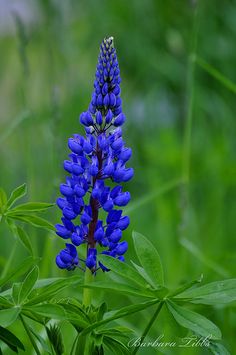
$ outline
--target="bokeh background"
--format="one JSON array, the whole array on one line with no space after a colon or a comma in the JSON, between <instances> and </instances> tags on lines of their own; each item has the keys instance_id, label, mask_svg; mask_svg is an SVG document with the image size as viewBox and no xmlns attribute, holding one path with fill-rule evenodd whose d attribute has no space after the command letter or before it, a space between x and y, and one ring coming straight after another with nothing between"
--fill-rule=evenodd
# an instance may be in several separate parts
<instances>
[{"instance_id":1,"label":"bokeh background","mask_svg":"<svg viewBox=\"0 0 236 355\"><path fill-rule=\"evenodd\" d=\"M0 185L8 192L25 181L28 186L27 200L53 202L59 194L59 184L66 177L61 164L68 154L67 140L74 132L83 133L78 121L79 114L87 108L90 101L100 42L106 36L114 36L121 71L123 107L127 117L124 133L125 141L134 150L131 164L135 170L135 178L126 185L132 194L132 201L127 209L131 219L131 225L124 235L130 244L127 260L135 258L130 231L136 230L148 237L158 249L163 261L167 284L171 287L203 275L205 282L234 277L236 256L236 165L235 161L236 147L236 83L236 51L235 47L236 25L236 5L234 1L201 1L115 0L67 0L20 0L14 1L0 0L0 142L1 146L0 167ZM55 254L63 247L63 240L44 231L28 228L36 255L40 256L40 277L69 275L57 269L54 263ZM194 308L207 316L221 328L225 345L233 354L236 328L236 311L235 304L230 307ZM13 238L5 226L0 224L0 268L4 267L12 248ZM138 336L152 313L150 309L126 321ZM109 300L110 307L117 307L135 302L129 298L99 293L95 302L99 303L102 298ZM152 339L163 332L165 321L164 314L159 324L155 324L150 335ZM11 263L22 260L27 255L20 243ZM53 223L59 222L60 214L55 207L45 217ZM204 354L209 352L199 349L187 349L186 354ZM155 354L158 350L144 349L142 354ZM160 350L168 355L175 351Z\"/></svg>"}]
</instances>

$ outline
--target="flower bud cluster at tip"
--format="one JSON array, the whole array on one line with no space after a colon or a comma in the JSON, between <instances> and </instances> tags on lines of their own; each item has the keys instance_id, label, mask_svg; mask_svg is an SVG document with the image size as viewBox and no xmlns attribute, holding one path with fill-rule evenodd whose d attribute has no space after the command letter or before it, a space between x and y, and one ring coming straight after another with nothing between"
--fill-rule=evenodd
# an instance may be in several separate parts
<instances>
[{"instance_id":1,"label":"flower bud cluster at tip","mask_svg":"<svg viewBox=\"0 0 236 355\"><path fill-rule=\"evenodd\" d=\"M101 45L94 85L94 90L88 110L80 115L80 122L85 126L86 137L76 134L68 140L68 146L71 151L69 159L64 161L64 169L70 174L66 177L66 182L60 185L60 191L63 197L57 198L57 205L62 211L62 223L56 225L56 232L58 236L71 242L66 244L66 248L59 253L56 260L58 267L71 270L80 265L81 261L78 256L77 247L83 244L87 244L87 256L84 264L94 272L100 267L104 271L108 271L105 265L97 261L97 252L108 255L123 261L128 245L126 241L121 241L122 233L128 226L130 222L128 216L122 216L122 207L127 205L130 200L130 193L123 191L123 186L119 184L128 181L133 177L133 169L125 166L132 154L132 150L126 146L122 136L122 125L125 121L125 116L122 111L120 92L120 73L112 36L104 39ZM106 222L99 218L99 213L101 209L107 213ZM106 186L107 180L116 183L115 187Z\"/></svg>"}]
</instances>

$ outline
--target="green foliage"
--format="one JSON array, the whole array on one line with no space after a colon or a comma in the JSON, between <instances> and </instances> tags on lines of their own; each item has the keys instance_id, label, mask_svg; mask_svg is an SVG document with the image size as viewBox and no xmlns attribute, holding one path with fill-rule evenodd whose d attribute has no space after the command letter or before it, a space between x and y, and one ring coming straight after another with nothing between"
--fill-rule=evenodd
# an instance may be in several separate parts
<instances>
[{"instance_id":1,"label":"green foliage","mask_svg":"<svg viewBox=\"0 0 236 355\"><path fill-rule=\"evenodd\" d=\"M39 274L38 268L39 267L35 266L26 277L23 282L19 290L18 299L18 304L23 304L32 290L38 278L38 272Z\"/></svg>"},{"instance_id":2,"label":"green foliage","mask_svg":"<svg viewBox=\"0 0 236 355\"><path fill-rule=\"evenodd\" d=\"M10 281L14 280L18 277L22 275L34 265L38 262L39 258L35 258L30 256L30 257L27 258L21 263L15 267L6 275L2 278L0 278L0 287L1 287Z\"/></svg>"},{"instance_id":3,"label":"green foliage","mask_svg":"<svg viewBox=\"0 0 236 355\"><path fill-rule=\"evenodd\" d=\"M50 326L46 327L47 335L49 340L52 345L56 355L62 355L64 352L64 347L60 327L55 324L53 325L48 325Z\"/></svg>"},{"instance_id":4,"label":"green foliage","mask_svg":"<svg viewBox=\"0 0 236 355\"><path fill-rule=\"evenodd\" d=\"M115 274L119 281L95 281L91 283L83 283L80 277L76 276L63 279L44 279L38 280L39 271L36 258L30 257L24 261L15 269L9 271L0 280L1 287L29 271L22 282L13 284L11 289L3 291L0 295L0 323L6 334L10 334L5 328L13 324L16 320L20 319L36 352L40 353L35 338L40 343L45 352L50 353L50 349L42 337L35 332L26 319L30 319L40 324L45 324L51 319L68 322L76 329L77 333L71 353L81 351L85 354L104 354L105 349L122 354L131 353L124 342L121 331L118 327L106 329L106 326L122 318L138 313L155 305L159 305L143 332L142 340L146 337L162 308L163 304L167 305L168 310L178 324L200 337L206 337L211 335L211 349L213 353L223 348L223 344L213 343L221 338L221 331L213 322L200 314L188 309L186 305L193 303L214 305L219 303L226 304L236 300L236 284L235 279L213 282L199 287L202 278L187 283L170 292L164 285L163 267L158 253L154 245L145 237L134 231L133 236L134 248L141 266L132 261L130 265L106 255L99 255L99 260ZM32 254L33 248L29 237L23 228L15 224L14 220L19 219L40 227L47 227L50 223L39 217L30 214L33 212L42 211L52 206L51 204L41 203L26 203L9 210L7 206L11 207L14 202L25 194L27 188L23 185L12 192L8 202L4 193L1 191L2 213L15 237L19 238L25 248ZM86 308L75 299L70 297L67 302L55 296L63 290L74 285L80 286L79 288L99 290L138 297L147 299L143 302L127 306L114 311L109 311L105 302L96 308L91 306ZM52 326L46 326L48 340L56 354L63 354L64 348L60 327L56 324ZM3 340L8 346L17 351L17 345L4 338ZM180 306L175 302L184 302L184 306ZM135 347L134 354L139 350Z\"/></svg>"},{"instance_id":5,"label":"green foliage","mask_svg":"<svg viewBox=\"0 0 236 355\"><path fill-rule=\"evenodd\" d=\"M6 329L1 326L0 327L0 340L7 344L10 349L15 352L18 353L18 348L23 350L25 351L24 345L22 343L14 334L7 329ZM1 351L1 347L0 349Z\"/></svg>"},{"instance_id":6,"label":"green foliage","mask_svg":"<svg viewBox=\"0 0 236 355\"><path fill-rule=\"evenodd\" d=\"M24 183L12 191L10 195L9 200L8 198L5 208L6 206L6 211L10 209L13 204L19 199L25 196L27 192L27 187L25 183Z\"/></svg>"},{"instance_id":7,"label":"green foliage","mask_svg":"<svg viewBox=\"0 0 236 355\"><path fill-rule=\"evenodd\" d=\"M221 333L218 327L206 318L203 316L195 312L189 310L185 308L181 307L174 303L170 301L167 301L167 305L169 310L172 314L176 321L182 326L193 331L195 333L201 336L206 337L210 335L212 336L212 339L221 339Z\"/></svg>"},{"instance_id":8,"label":"green foliage","mask_svg":"<svg viewBox=\"0 0 236 355\"><path fill-rule=\"evenodd\" d=\"M10 196L8 200L5 193L1 188L0 193L0 216L5 218L6 222L11 230L15 236L19 237L24 246L32 253L32 247L29 238L26 233L19 227L15 226L15 221L20 221L40 228L44 228L48 230L54 231L54 226L49 222L41 217L37 216L31 213L47 211L49 208L54 206L54 204L39 202L29 202L20 204L13 208L11 208L18 200L25 196L27 192L27 188L26 184L22 184L11 192Z\"/></svg>"},{"instance_id":9,"label":"green foliage","mask_svg":"<svg viewBox=\"0 0 236 355\"><path fill-rule=\"evenodd\" d=\"M118 275L124 278L127 282L136 284L136 286L146 287L148 286L145 279L134 269L127 264L122 262L117 259L115 259L112 257L105 255L101 255L100 254L99 259L106 267L110 269Z\"/></svg>"},{"instance_id":10,"label":"green foliage","mask_svg":"<svg viewBox=\"0 0 236 355\"><path fill-rule=\"evenodd\" d=\"M194 303L199 303L209 305L227 304L236 300L236 279L225 280L221 281L213 282L197 288L193 289L183 290L178 296L178 298L189 299Z\"/></svg>"},{"instance_id":11,"label":"green foliage","mask_svg":"<svg viewBox=\"0 0 236 355\"><path fill-rule=\"evenodd\" d=\"M28 235L24 229L19 226L15 227L17 228L17 233L20 240L24 246L29 252L32 256L33 254L33 249L30 239L29 235Z\"/></svg>"},{"instance_id":12,"label":"green foliage","mask_svg":"<svg viewBox=\"0 0 236 355\"><path fill-rule=\"evenodd\" d=\"M159 255L155 247L142 235L134 233L134 239L135 248L142 267L136 265L132 266L105 255L100 255L100 260L111 269L110 273L116 273L124 283L95 281L90 284L84 284L78 275L63 279L52 279L38 280L38 266L33 266L22 282L13 284L12 289L4 291L0 294L0 318L1 326L5 328L12 324L20 317L34 348L39 351L34 338L38 341L46 352L50 351L44 340L34 332L26 319L30 319L42 325L47 323L51 318L60 322L69 322L77 331L77 336L74 341L74 345L70 352L83 351L84 354L103 354L105 349L117 349L116 353L125 354L130 352L125 343L125 336L123 332L123 328L107 326L118 320L140 312L158 304L157 309L143 333L143 339L147 336L155 320L161 311L162 305L166 304L167 308L178 324L200 337L206 337L211 335L211 347L215 352L222 346L212 341L221 339L221 333L218 327L211 321L200 314L188 309L188 304L194 303L213 304L217 302L226 303L234 301L236 296L236 284L234 279L210 283L203 286L198 286L202 279L190 282L174 290L170 291L165 287L156 282L164 281L162 265ZM88 288L104 290L125 295L129 294L133 296L146 298L145 302L140 302L110 311L104 301L97 309L92 306L86 308L75 299L71 297L67 301L56 297L62 290L76 285L82 288ZM63 354L64 347L60 327L56 325L46 327L48 339L56 354ZM32 259L19 268L24 271L31 265ZM11 272L4 281L9 280L16 276L15 272ZM181 306L175 302L184 302ZM23 272L16 274L20 276ZM137 347L134 353L138 351Z\"/></svg>"},{"instance_id":13,"label":"green foliage","mask_svg":"<svg viewBox=\"0 0 236 355\"><path fill-rule=\"evenodd\" d=\"M10 325L14 322L15 322L18 317L20 313L20 307L16 306L17 307L14 307L6 309L1 309L0 312L0 325L4 327L8 327Z\"/></svg>"}]
</instances>

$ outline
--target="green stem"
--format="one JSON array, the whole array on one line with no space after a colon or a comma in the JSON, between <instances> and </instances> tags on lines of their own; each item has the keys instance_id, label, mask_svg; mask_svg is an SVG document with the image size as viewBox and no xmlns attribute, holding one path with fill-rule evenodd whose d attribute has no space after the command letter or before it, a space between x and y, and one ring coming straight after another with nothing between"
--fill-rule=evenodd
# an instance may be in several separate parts
<instances>
[{"instance_id":1,"label":"green stem","mask_svg":"<svg viewBox=\"0 0 236 355\"><path fill-rule=\"evenodd\" d=\"M83 295L83 304L86 308L87 307L91 304L92 296L92 290L88 288L84 288ZM87 267L85 271L84 284L88 284L92 282L93 280L93 275L90 269L88 268Z\"/></svg>"},{"instance_id":2,"label":"green stem","mask_svg":"<svg viewBox=\"0 0 236 355\"><path fill-rule=\"evenodd\" d=\"M186 122L184 135L183 156L183 167L182 174L183 180L187 183L189 182L190 168L190 160L191 146L192 130L193 114L195 94L194 86L195 66L196 61L195 61L197 49L197 43L199 27L199 4L200 0L199 0L196 5L194 16L192 35L191 42L192 47L189 55L188 62L187 86L188 100L188 104Z\"/></svg>"},{"instance_id":3,"label":"green stem","mask_svg":"<svg viewBox=\"0 0 236 355\"><path fill-rule=\"evenodd\" d=\"M29 328L22 315L20 315L20 318L24 328L27 334L34 349L37 355L40 355L40 352L35 341Z\"/></svg>"},{"instance_id":4,"label":"green stem","mask_svg":"<svg viewBox=\"0 0 236 355\"><path fill-rule=\"evenodd\" d=\"M79 334L80 333L78 333L75 338L73 343L72 346L70 353L70 355L73 355L74 353L75 348L78 340Z\"/></svg>"},{"instance_id":5,"label":"green stem","mask_svg":"<svg viewBox=\"0 0 236 355\"><path fill-rule=\"evenodd\" d=\"M157 317L160 312L163 305L163 302L160 302L158 305L158 306L154 314L147 325L141 337L141 339L140 343L143 342L149 331ZM137 346L132 353L132 355L135 355L138 351L140 346Z\"/></svg>"}]
</instances>

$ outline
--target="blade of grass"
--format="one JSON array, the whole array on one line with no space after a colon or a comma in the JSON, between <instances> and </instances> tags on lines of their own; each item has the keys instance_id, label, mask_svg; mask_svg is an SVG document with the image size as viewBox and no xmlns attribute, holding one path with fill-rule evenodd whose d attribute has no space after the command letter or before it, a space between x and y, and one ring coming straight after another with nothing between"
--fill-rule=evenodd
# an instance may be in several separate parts
<instances>
[{"instance_id":1,"label":"blade of grass","mask_svg":"<svg viewBox=\"0 0 236 355\"><path fill-rule=\"evenodd\" d=\"M194 244L190 241L185 238L181 238L180 241L181 245L186 249L199 260L209 268L211 269L218 274L223 277L226 278L230 277L230 276L227 270L220 266L215 262L211 260L203 254L201 250Z\"/></svg>"},{"instance_id":2,"label":"blade of grass","mask_svg":"<svg viewBox=\"0 0 236 355\"><path fill-rule=\"evenodd\" d=\"M138 208L139 208L153 200L159 196L173 189L183 183L183 179L179 178L178 179L174 179L162 185L161 187L154 191L138 199L132 203L126 208L124 210L124 214L133 212L134 211Z\"/></svg>"},{"instance_id":3,"label":"blade of grass","mask_svg":"<svg viewBox=\"0 0 236 355\"><path fill-rule=\"evenodd\" d=\"M215 79L221 83L224 87L236 94L236 84L229 79L225 76L219 71L200 57L199 56L195 56L195 61L198 66L199 66Z\"/></svg>"},{"instance_id":4,"label":"blade of grass","mask_svg":"<svg viewBox=\"0 0 236 355\"><path fill-rule=\"evenodd\" d=\"M192 133L193 110L194 106L195 90L194 84L195 74L195 60L197 48L197 42L199 27L199 5L200 1L197 1L195 11L194 9L194 14L193 27L191 41L191 50L188 59L187 85L186 92L188 93L187 104L187 113L185 127L184 135L183 152L183 159L182 176L184 180L188 183L189 182L190 166L191 139Z\"/></svg>"},{"instance_id":5,"label":"blade of grass","mask_svg":"<svg viewBox=\"0 0 236 355\"><path fill-rule=\"evenodd\" d=\"M12 120L7 121L12 123L9 124L8 122L7 127L4 131L4 128L0 136L0 143L1 143L10 136L21 123L25 120L29 118L30 118L30 111L28 110L24 110L14 119L11 121Z\"/></svg>"}]
</instances>

